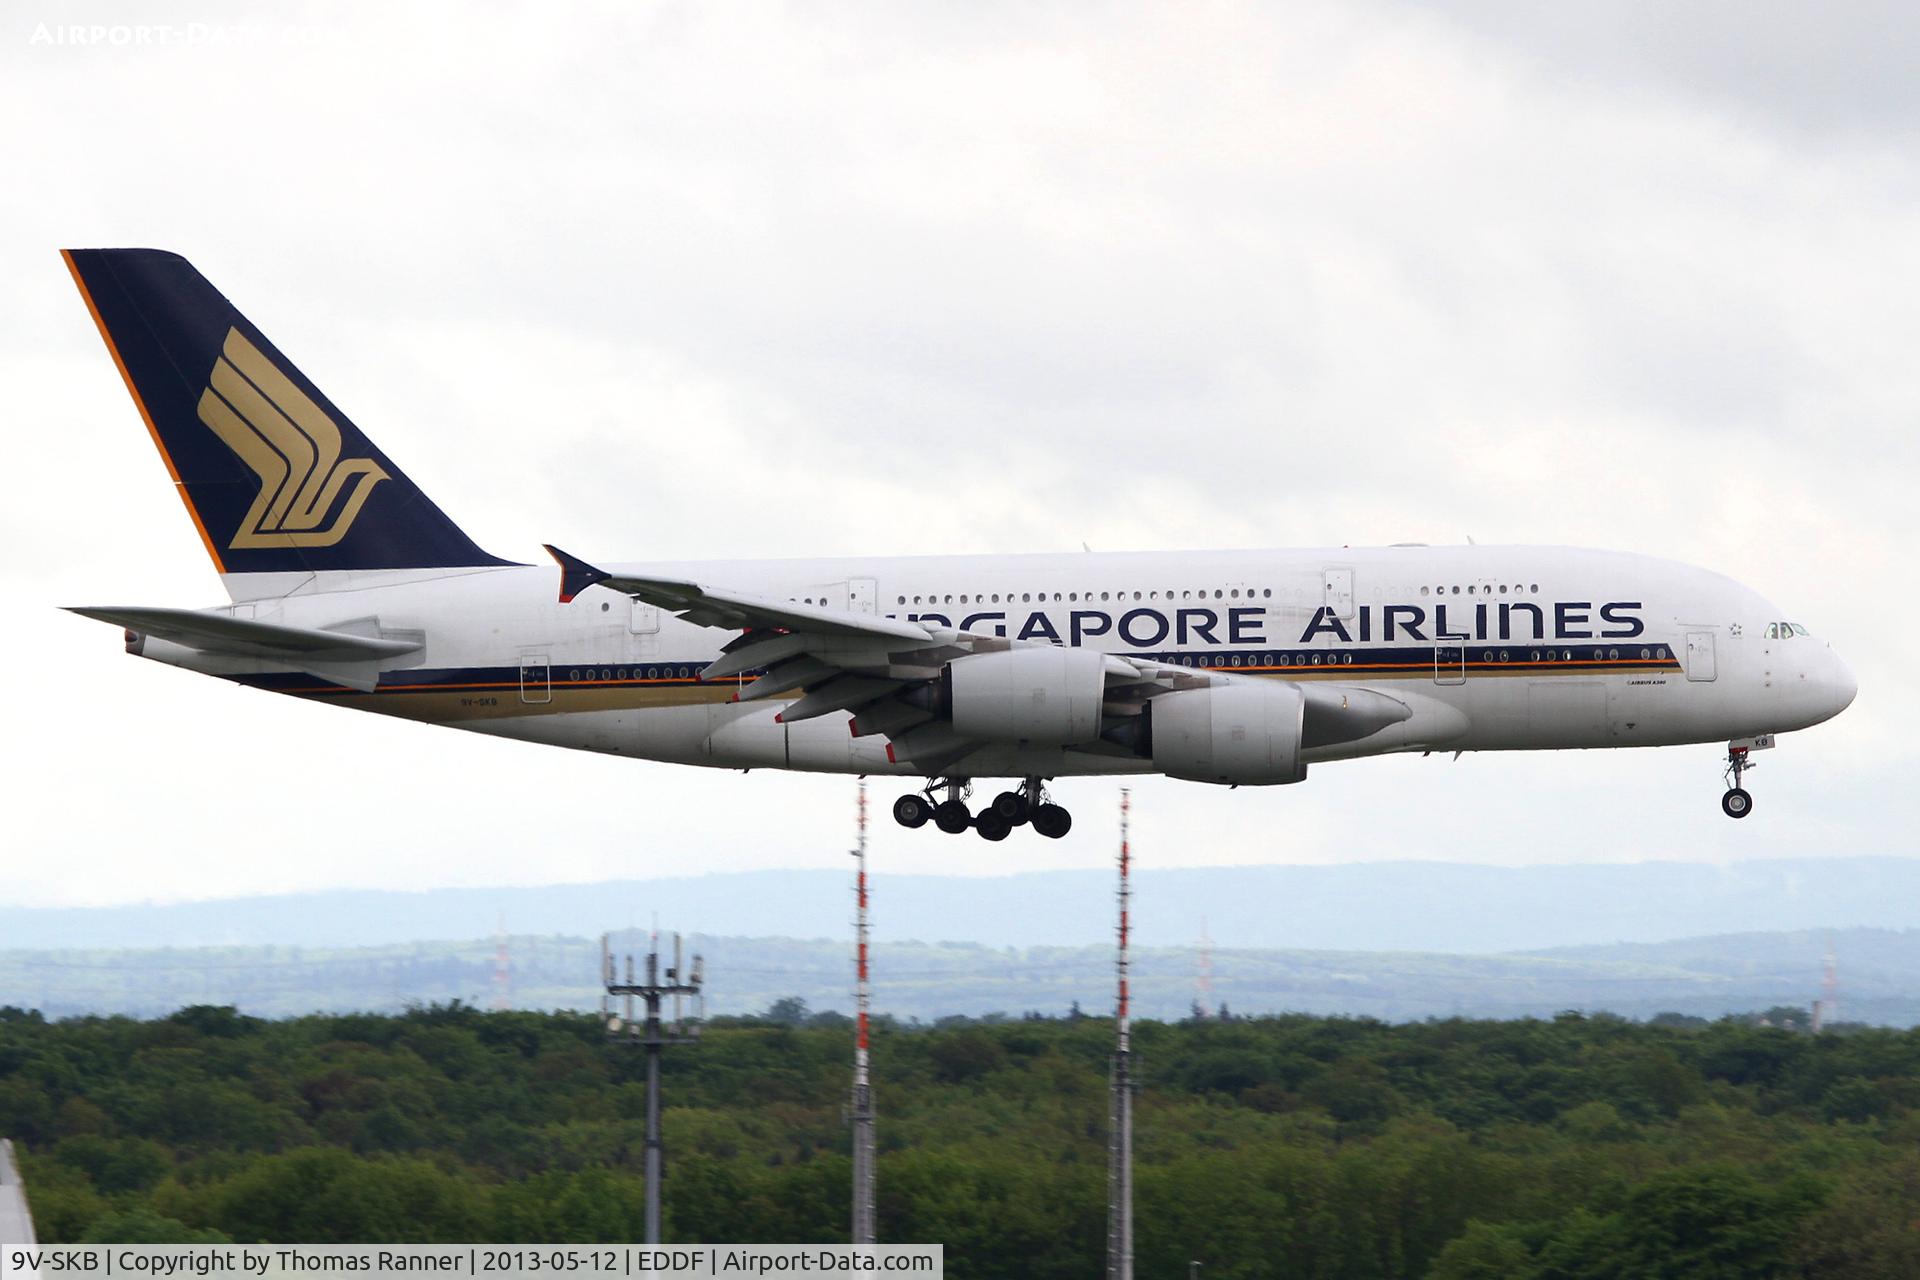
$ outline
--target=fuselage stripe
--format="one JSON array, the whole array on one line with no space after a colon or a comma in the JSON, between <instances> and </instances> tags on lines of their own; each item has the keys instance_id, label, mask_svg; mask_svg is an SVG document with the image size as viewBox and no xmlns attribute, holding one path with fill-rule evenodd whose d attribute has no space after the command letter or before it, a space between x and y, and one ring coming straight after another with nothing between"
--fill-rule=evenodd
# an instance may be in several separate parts
<instances>
[{"instance_id":1,"label":"fuselage stripe","mask_svg":"<svg viewBox=\"0 0 1920 1280\"><path fill-rule=\"evenodd\" d=\"M1436 656L1433 648L1302 653L1303 661L1271 662L1273 649L1120 655L1138 657L1195 672L1292 677L1391 675L1456 680L1464 675L1549 677L1558 674L1678 672L1682 669L1670 645L1634 646L1649 656L1615 656L1573 657L1574 649L1560 646L1545 650L1549 657L1532 657L1542 650L1529 649L1516 659L1487 658L1494 651L1478 645L1473 656ZM748 684L762 672L751 671L717 681L703 681L697 673L708 664L698 659L668 663L548 663L542 685L556 690L624 688L699 688L717 691ZM396 671L372 692L382 695L517 691L525 687L521 667L472 667ZM363 693L298 672L236 674L228 678L253 687L302 696L333 696ZM686 671L687 675L625 674L661 670ZM1355 662L1356 652L1382 655Z\"/></svg>"}]
</instances>

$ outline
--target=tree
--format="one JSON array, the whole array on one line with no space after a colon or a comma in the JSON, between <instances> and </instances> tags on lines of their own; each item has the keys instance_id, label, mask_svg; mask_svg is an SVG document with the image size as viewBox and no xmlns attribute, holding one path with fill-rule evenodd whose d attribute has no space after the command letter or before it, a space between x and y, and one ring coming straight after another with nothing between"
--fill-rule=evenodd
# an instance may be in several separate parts
<instances>
[{"instance_id":1,"label":"tree","mask_svg":"<svg viewBox=\"0 0 1920 1280\"><path fill-rule=\"evenodd\" d=\"M765 1020L784 1026L798 1028L806 1025L809 1015L807 1002L803 998L796 996L787 996L773 1002L763 1016Z\"/></svg>"}]
</instances>

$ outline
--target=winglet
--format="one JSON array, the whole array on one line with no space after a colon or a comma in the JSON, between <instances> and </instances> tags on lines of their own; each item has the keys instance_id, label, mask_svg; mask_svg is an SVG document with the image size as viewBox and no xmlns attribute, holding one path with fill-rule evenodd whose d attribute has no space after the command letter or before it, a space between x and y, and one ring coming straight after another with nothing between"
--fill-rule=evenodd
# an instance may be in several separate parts
<instances>
[{"instance_id":1,"label":"winglet","mask_svg":"<svg viewBox=\"0 0 1920 1280\"><path fill-rule=\"evenodd\" d=\"M561 604L571 603L579 593L610 578L610 574L549 544L543 544L545 549L561 567L562 573L558 599Z\"/></svg>"}]
</instances>

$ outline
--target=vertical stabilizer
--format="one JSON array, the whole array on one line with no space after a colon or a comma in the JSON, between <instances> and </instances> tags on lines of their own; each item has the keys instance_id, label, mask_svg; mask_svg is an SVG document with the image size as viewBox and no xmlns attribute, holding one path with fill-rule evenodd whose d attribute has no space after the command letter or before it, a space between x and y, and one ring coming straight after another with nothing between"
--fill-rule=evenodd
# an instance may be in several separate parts
<instances>
[{"instance_id":1,"label":"vertical stabilizer","mask_svg":"<svg viewBox=\"0 0 1920 1280\"><path fill-rule=\"evenodd\" d=\"M183 257L152 249L65 250L63 256L208 550L221 575L308 574L331 570L427 569L508 564L484 552Z\"/></svg>"}]
</instances>

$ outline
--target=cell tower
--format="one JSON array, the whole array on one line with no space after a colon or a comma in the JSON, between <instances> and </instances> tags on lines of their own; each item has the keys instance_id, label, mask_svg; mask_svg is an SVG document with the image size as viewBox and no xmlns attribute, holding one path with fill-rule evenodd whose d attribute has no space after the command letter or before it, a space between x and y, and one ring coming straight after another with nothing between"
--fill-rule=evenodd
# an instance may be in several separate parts
<instances>
[{"instance_id":1,"label":"cell tower","mask_svg":"<svg viewBox=\"0 0 1920 1280\"><path fill-rule=\"evenodd\" d=\"M1824 958L1821 997L1815 1003L1812 1022L1812 1031L1817 1034L1838 1022L1838 999L1837 964L1832 935L1828 933Z\"/></svg>"},{"instance_id":2,"label":"cell tower","mask_svg":"<svg viewBox=\"0 0 1920 1280\"><path fill-rule=\"evenodd\" d=\"M1134 1269L1132 1194L1132 1090L1130 1048L1129 958L1130 907L1130 845L1129 840L1130 790L1120 789L1120 839L1118 859L1118 885L1116 1046L1111 1077L1109 1170L1108 1174L1109 1210L1106 1275L1111 1280L1132 1280Z\"/></svg>"},{"instance_id":3,"label":"cell tower","mask_svg":"<svg viewBox=\"0 0 1920 1280\"><path fill-rule=\"evenodd\" d=\"M681 936L674 934L673 963L661 980L657 934L652 935L645 965L645 981L636 982L634 956L625 956L625 981L619 981L606 934L602 935L603 1017L609 1039L618 1044L641 1047L647 1054L647 1127L645 1145L645 1244L660 1243L660 1203L663 1149L660 1130L660 1059L665 1046L696 1043L703 1004L697 1005L696 1022L690 1028L681 1020L682 996L701 1001L703 960L695 954L690 975L683 966ZM661 1011L662 1001L670 995L674 1002L672 1024L663 1026ZM634 1022L634 996L642 999L646 1012L643 1024ZM611 998L622 998L622 1014L612 1014Z\"/></svg>"},{"instance_id":4,"label":"cell tower","mask_svg":"<svg viewBox=\"0 0 1920 1280\"><path fill-rule=\"evenodd\" d=\"M868 890L866 862L867 838L867 787L863 778L858 787L856 862L856 1037L851 1102L853 1164L851 1242L856 1245L873 1244L876 1239L874 1116L869 1070L869 1016L870 1012Z\"/></svg>"}]
</instances>

